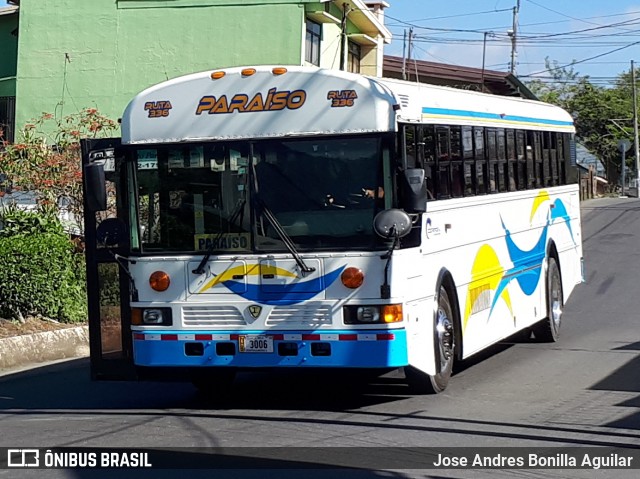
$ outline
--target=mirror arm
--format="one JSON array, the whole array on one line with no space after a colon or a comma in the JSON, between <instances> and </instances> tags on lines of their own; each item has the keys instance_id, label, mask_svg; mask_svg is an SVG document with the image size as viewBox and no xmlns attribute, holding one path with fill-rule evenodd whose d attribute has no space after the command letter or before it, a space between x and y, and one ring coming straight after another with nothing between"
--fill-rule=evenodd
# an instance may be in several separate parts
<instances>
[{"instance_id":1,"label":"mirror arm","mask_svg":"<svg viewBox=\"0 0 640 479\"><path fill-rule=\"evenodd\" d=\"M396 248L400 238L395 223L392 228L394 237L392 244L387 252L380 259L386 259L386 262L384 270L384 282L380 288L381 299L389 299L391 296L391 292L389 282L388 274L389 270L390 262L393 252Z\"/></svg>"}]
</instances>

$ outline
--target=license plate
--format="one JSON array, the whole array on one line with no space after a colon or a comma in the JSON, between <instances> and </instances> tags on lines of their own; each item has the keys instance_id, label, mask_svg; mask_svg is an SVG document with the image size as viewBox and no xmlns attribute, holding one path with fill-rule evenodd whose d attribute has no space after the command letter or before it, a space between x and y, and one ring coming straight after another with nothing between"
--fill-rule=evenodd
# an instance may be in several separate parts
<instances>
[{"instance_id":1,"label":"license plate","mask_svg":"<svg viewBox=\"0 0 640 479\"><path fill-rule=\"evenodd\" d=\"M273 353L273 337L264 335L239 335L239 352L254 352Z\"/></svg>"}]
</instances>

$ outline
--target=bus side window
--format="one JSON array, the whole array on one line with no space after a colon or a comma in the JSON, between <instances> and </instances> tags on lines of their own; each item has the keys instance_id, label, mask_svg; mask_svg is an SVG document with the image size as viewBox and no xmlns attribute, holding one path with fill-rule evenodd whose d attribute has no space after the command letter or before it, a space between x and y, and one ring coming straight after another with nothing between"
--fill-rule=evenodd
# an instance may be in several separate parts
<instances>
[{"instance_id":1,"label":"bus side window","mask_svg":"<svg viewBox=\"0 0 640 479\"><path fill-rule=\"evenodd\" d=\"M515 134L514 130L508 129L506 133L507 161L507 166L506 177L508 189L510 191L515 191L517 188L518 166L515 141Z\"/></svg>"},{"instance_id":2,"label":"bus side window","mask_svg":"<svg viewBox=\"0 0 640 479\"><path fill-rule=\"evenodd\" d=\"M536 188L536 163L534 157L535 150L535 146L534 131L526 131L526 154L527 176L527 189L531 189Z\"/></svg>"},{"instance_id":3,"label":"bus side window","mask_svg":"<svg viewBox=\"0 0 640 479\"><path fill-rule=\"evenodd\" d=\"M564 134L558 132L557 137L557 164L558 180L558 184L561 185L566 184L565 169L564 171L565 157L564 138Z\"/></svg>"},{"instance_id":4,"label":"bus side window","mask_svg":"<svg viewBox=\"0 0 640 479\"><path fill-rule=\"evenodd\" d=\"M418 141L416 129L416 126L412 125L406 125L403 130L404 132L401 148L400 157L406 160L407 168L413 168L417 167L418 155Z\"/></svg>"},{"instance_id":5,"label":"bus side window","mask_svg":"<svg viewBox=\"0 0 640 479\"><path fill-rule=\"evenodd\" d=\"M495 129L486 129L485 132L487 148L486 149L489 167L489 192L493 193L498 191L498 187L497 183L498 177L497 154L496 133Z\"/></svg>"},{"instance_id":6,"label":"bus side window","mask_svg":"<svg viewBox=\"0 0 640 479\"><path fill-rule=\"evenodd\" d=\"M464 190L464 171L462 161L463 157L462 146L462 134L461 127L455 126L450 127L450 146L451 168L451 197L462 197Z\"/></svg>"},{"instance_id":7,"label":"bus side window","mask_svg":"<svg viewBox=\"0 0 640 479\"><path fill-rule=\"evenodd\" d=\"M462 127L462 139L463 177L464 196L470 196L475 194L475 176L473 172L475 169L474 161L473 138L473 131L471 127Z\"/></svg>"},{"instance_id":8,"label":"bus side window","mask_svg":"<svg viewBox=\"0 0 640 479\"><path fill-rule=\"evenodd\" d=\"M527 183L526 176L527 172L526 155L526 150L525 135L524 131L518 130L515 135L516 145L517 169L517 189L522 190L527 188Z\"/></svg>"},{"instance_id":9,"label":"bus side window","mask_svg":"<svg viewBox=\"0 0 640 479\"><path fill-rule=\"evenodd\" d=\"M474 127L473 130L474 149L475 167L476 194L485 194L487 191L487 169L485 156L484 137L484 129L481 127Z\"/></svg>"},{"instance_id":10,"label":"bus side window","mask_svg":"<svg viewBox=\"0 0 640 479\"><path fill-rule=\"evenodd\" d=\"M436 173L437 177L436 184L437 191L436 196L438 198L447 198L451 196L451 189L450 185L451 179L451 163L450 140L450 131L448 127L436 127Z\"/></svg>"},{"instance_id":11,"label":"bus side window","mask_svg":"<svg viewBox=\"0 0 640 479\"><path fill-rule=\"evenodd\" d=\"M436 192L436 180L435 176L436 172L435 151L436 147L435 139L434 126L430 125L424 125L419 128L421 140L421 147L420 151L421 155L419 158L421 165L425 170L428 198L431 199L437 199Z\"/></svg>"}]
</instances>

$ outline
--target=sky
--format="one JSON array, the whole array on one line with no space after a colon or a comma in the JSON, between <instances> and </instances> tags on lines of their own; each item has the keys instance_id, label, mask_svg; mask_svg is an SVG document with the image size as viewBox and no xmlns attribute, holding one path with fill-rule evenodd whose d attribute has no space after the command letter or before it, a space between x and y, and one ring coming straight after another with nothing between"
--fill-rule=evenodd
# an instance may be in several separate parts
<instances>
[{"instance_id":1,"label":"sky","mask_svg":"<svg viewBox=\"0 0 640 479\"><path fill-rule=\"evenodd\" d=\"M593 83L604 86L611 85L617 75L630 70L630 60L640 64L640 0L520 0L516 33L516 58L515 73L526 82L533 76L543 79L551 77L545 70L545 57L558 62L559 66L569 65L575 60L574 71L581 75L588 75ZM385 0L391 5L386 11L386 25L394 36L391 44L385 46L385 54L401 56L408 51L406 38L413 27L411 58L457 65L481 68L484 51L486 68L509 72L512 43L508 32L513 29L513 12L518 0ZM0 0L0 6L5 6L6 0Z\"/></svg>"},{"instance_id":2,"label":"sky","mask_svg":"<svg viewBox=\"0 0 640 479\"><path fill-rule=\"evenodd\" d=\"M574 61L573 69L581 76L588 75L593 83L604 86L611 85L617 75L629 71L631 59L640 68L640 0L520 0L516 30L516 59L515 72L523 81L528 81L534 76L543 79L551 77L545 69L545 58L558 62L558 66L570 65ZM386 11L386 25L394 36L393 42L385 47L385 54L401 56L408 50L405 38L412 27L412 47L411 58L481 68L484 49L486 68L509 72L512 46L509 31L513 31L513 12L519 0L386 0L391 5Z\"/></svg>"}]
</instances>

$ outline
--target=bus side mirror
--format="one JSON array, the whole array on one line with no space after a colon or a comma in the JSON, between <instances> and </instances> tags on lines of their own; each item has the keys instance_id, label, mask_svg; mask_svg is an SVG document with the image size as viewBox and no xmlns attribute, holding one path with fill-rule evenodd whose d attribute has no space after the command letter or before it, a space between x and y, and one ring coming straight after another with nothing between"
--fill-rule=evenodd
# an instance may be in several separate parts
<instances>
[{"instance_id":1,"label":"bus side mirror","mask_svg":"<svg viewBox=\"0 0 640 479\"><path fill-rule=\"evenodd\" d=\"M117 245L121 245L127 241L128 237L128 229L126 224L122 219L116 218L107 218L99 224L96 230L96 238L98 244L107 247L112 247Z\"/></svg>"},{"instance_id":2,"label":"bus side mirror","mask_svg":"<svg viewBox=\"0 0 640 479\"><path fill-rule=\"evenodd\" d=\"M427 209L427 197L428 199L427 186L425 180L425 171L421 168L408 168L402 171L400 178L400 204L405 211L409 213L424 213Z\"/></svg>"},{"instance_id":3,"label":"bus side mirror","mask_svg":"<svg viewBox=\"0 0 640 479\"><path fill-rule=\"evenodd\" d=\"M385 239L391 239L395 237L400 238L406 236L412 230L412 222L410 217L405 211L398 209L390 209L379 212L374 219L374 231L381 237Z\"/></svg>"},{"instance_id":4,"label":"bus side mirror","mask_svg":"<svg viewBox=\"0 0 640 479\"><path fill-rule=\"evenodd\" d=\"M107 198L104 162L96 162L84 165L85 191L86 198L85 199L87 209L91 212L103 211L107 209Z\"/></svg>"},{"instance_id":5,"label":"bus side mirror","mask_svg":"<svg viewBox=\"0 0 640 479\"><path fill-rule=\"evenodd\" d=\"M428 196L425 179L425 170L420 168L409 168L402 171L400 178L401 207L406 211L410 213L421 213L426 212L426 205Z\"/></svg>"}]
</instances>

